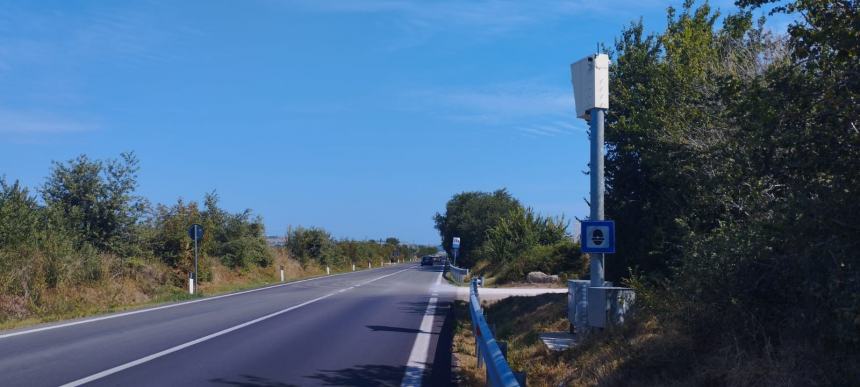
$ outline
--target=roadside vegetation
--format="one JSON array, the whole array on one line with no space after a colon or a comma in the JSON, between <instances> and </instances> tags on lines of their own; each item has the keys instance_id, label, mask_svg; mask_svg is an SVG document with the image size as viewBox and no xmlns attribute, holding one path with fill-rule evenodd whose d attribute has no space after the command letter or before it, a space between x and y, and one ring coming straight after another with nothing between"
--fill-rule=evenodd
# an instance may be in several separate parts
<instances>
[{"instance_id":1,"label":"roadside vegetation","mask_svg":"<svg viewBox=\"0 0 860 387\"><path fill-rule=\"evenodd\" d=\"M577 385L859 385L860 379L860 209L860 9L854 1L835 0L776 2L775 11L795 16L786 36L774 35L751 12L770 1L740 0L741 13L721 16L707 4L695 5L690 0L680 9L669 8L665 31L649 34L640 20L626 27L610 49L610 108L607 115L606 217L617 222L617 254L607 257L607 279L632 286L637 292L636 317L623 327L596 334L578 347L556 355L535 353L535 362L562 362L577 374L556 376L529 375L530 379ZM498 216L473 239L463 264L478 266L487 256L483 245L502 216ZM436 217L444 242L463 229L449 228L450 215ZM517 206L501 191L499 200L511 207ZM527 256L508 248L511 259ZM512 312L504 318L516 319L525 314Z\"/></svg>"},{"instance_id":2,"label":"roadside vegetation","mask_svg":"<svg viewBox=\"0 0 860 387\"><path fill-rule=\"evenodd\" d=\"M525 207L506 190L502 189L493 192L466 192L455 195L447 204L445 214L435 214L434 220L443 242L443 247L451 254L451 242L454 235L461 238L460 252L457 260L459 266L472 268L472 275L485 275L487 285L524 282L528 273L534 271L557 274L562 278L580 278L586 270L587 260L579 251L579 245L568 232L569 221L562 217L548 217L537 214L530 208Z\"/></svg>"},{"instance_id":3,"label":"roadside vegetation","mask_svg":"<svg viewBox=\"0 0 860 387\"><path fill-rule=\"evenodd\" d=\"M138 161L132 153L124 153L118 159L94 160L83 155L66 162L55 162L43 185L34 193L19 183L0 178L0 328L5 328L126 308L160 302L187 299L187 276L193 269L193 244L186 231L192 223L202 224L206 232L199 246L200 292L211 294L262 285L280 280L278 269L283 266L288 279L324 274L328 265L333 272L351 270L351 262L363 270L371 260L376 268L384 261L412 258L416 253L437 250L431 247L402 245L396 238L380 241L335 240L325 230L298 228L287 235L287 247L274 248L267 245L262 218L249 210L233 214L220 208L217 193L208 193L202 202L179 200L172 204L153 205L136 194Z\"/></svg>"}]
</instances>

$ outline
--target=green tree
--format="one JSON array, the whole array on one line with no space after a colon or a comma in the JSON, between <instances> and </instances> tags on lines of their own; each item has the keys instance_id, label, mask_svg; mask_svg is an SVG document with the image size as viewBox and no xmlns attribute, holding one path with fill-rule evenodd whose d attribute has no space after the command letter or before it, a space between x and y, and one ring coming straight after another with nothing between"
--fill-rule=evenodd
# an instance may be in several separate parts
<instances>
[{"instance_id":1,"label":"green tree","mask_svg":"<svg viewBox=\"0 0 860 387\"><path fill-rule=\"evenodd\" d=\"M59 211L65 220L65 226L80 236L80 240L103 250L125 255L132 254L139 239L137 226L148 204L141 198L134 195L137 184L138 161L133 153L122 153L120 158L106 161L91 160L85 154L65 163L55 162L52 172L42 188L43 199L47 205Z\"/></svg>"},{"instance_id":2,"label":"green tree","mask_svg":"<svg viewBox=\"0 0 860 387\"><path fill-rule=\"evenodd\" d=\"M493 262L501 264L515 259L528 250L537 245L553 245L569 237L567 233L568 224L563 217L557 218L543 217L534 213L531 208L516 207L498 221L498 223L487 231L487 237L482 247L482 254Z\"/></svg>"},{"instance_id":3,"label":"green tree","mask_svg":"<svg viewBox=\"0 0 860 387\"><path fill-rule=\"evenodd\" d=\"M21 186L18 180L9 185L4 178L0 176L0 249L7 249L22 245L28 245L33 246L37 245L39 232L44 228L43 213L37 202L35 197L31 196L27 188Z\"/></svg>"},{"instance_id":4,"label":"green tree","mask_svg":"<svg viewBox=\"0 0 860 387\"><path fill-rule=\"evenodd\" d=\"M607 117L607 215L618 223L618 252L607 267L610 279L623 278L632 267L642 294L660 295L642 298L641 306L680 327L703 353L733 346L738 360L746 356L773 359L797 357L796 363L817 365L792 369L803 380L857 380L857 354L849 355L860 339L860 272L860 234L854 225L860 221L860 203L856 199L860 186L860 108L856 102L860 96L860 22L855 2L831 0L781 2L775 11L798 12L798 21L790 27L788 41L770 34L745 11L725 17L717 28L717 15L706 4L695 9L688 0L681 10L670 9L666 31L645 37L641 22L628 27L616 42L611 77L611 108ZM743 6L759 6L769 1L739 1Z\"/></svg>"},{"instance_id":5,"label":"green tree","mask_svg":"<svg viewBox=\"0 0 860 387\"><path fill-rule=\"evenodd\" d=\"M456 236L461 238L461 242L458 263L468 267L474 264L478 258L473 254L483 245L487 235L487 231L496 225L509 212L521 206L504 188L491 193L481 192L466 192L458 194L447 202L445 214L438 213L434 216L435 226L440 233L443 247L452 255L452 238Z\"/></svg>"},{"instance_id":6,"label":"green tree","mask_svg":"<svg viewBox=\"0 0 860 387\"><path fill-rule=\"evenodd\" d=\"M288 237L287 248L290 251L291 255L304 265L311 263L311 262L322 265L331 264L335 247L335 243L331 236L328 232L321 228L312 227L312 228L297 227L291 231Z\"/></svg>"}]
</instances>

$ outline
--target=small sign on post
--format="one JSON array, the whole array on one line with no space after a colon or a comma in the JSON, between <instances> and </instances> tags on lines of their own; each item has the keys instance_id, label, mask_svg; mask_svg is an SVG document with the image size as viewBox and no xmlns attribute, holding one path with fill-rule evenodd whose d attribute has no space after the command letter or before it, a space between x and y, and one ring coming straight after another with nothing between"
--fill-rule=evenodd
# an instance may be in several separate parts
<instances>
[{"instance_id":1,"label":"small sign on post","mask_svg":"<svg viewBox=\"0 0 860 387\"><path fill-rule=\"evenodd\" d=\"M194 244L194 265L193 280L194 286L191 293L193 294L199 285L198 280L198 241L202 240L204 234L204 230L202 226L196 223L192 224L188 231L189 237L193 240Z\"/></svg>"},{"instance_id":2,"label":"small sign on post","mask_svg":"<svg viewBox=\"0 0 860 387\"><path fill-rule=\"evenodd\" d=\"M585 253L601 253L608 254L615 253L615 229L613 221L581 221L581 251Z\"/></svg>"},{"instance_id":3,"label":"small sign on post","mask_svg":"<svg viewBox=\"0 0 860 387\"><path fill-rule=\"evenodd\" d=\"M459 252L460 244L461 240L460 237L453 237L452 242L452 248L454 257L453 258L453 265L456 266L457 264L458 250Z\"/></svg>"}]
</instances>

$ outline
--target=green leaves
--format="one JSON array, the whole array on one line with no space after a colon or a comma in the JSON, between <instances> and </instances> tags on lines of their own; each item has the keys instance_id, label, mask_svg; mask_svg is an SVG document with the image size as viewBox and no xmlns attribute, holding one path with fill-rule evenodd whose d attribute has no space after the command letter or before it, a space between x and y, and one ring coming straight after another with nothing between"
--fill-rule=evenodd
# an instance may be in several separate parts
<instances>
[{"instance_id":1,"label":"green leaves","mask_svg":"<svg viewBox=\"0 0 860 387\"><path fill-rule=\"evenodd\" d=\"M607 260L608 279L616 280L636 271L635 283L650 294L674 300L672 308L658 307L659 297L645 297L645 307L679 323L701 346L741 344L741 350L755 352L783 340L800 341L804 346L828 348L818 353L836 354L860 342L860 252L860 179L860 13L854 2L837 0L803 0L780 3L776 11L798 12L788 37L773 36L746 11L724 17L721 27L707 5L670 10L666 31L644 38L642 23L630 25L616 42L614 64L611 69L611 107L607 119L607 216L617 222L617 254ZM820 367L839 373L842 368L815 358ZM759 6L771 1L740 1L741 6Z\"/></svg>"},{"instance_id":2,"label":"green leaves","mask_svg":"<svg viewBox=\"0 0 860 387\"><path fill-rule=\"evenodd\" d=\"M514 198L503 188L492 193L480 192L466 192L455 195L446 205L445 215L437 213L434 218L437 230L439 230L443 247L453 256L451 245L453 237L461 237L461 242L458 263L469 267L477 261L474 254L483 244L487 237L487 232L499 222L508 213L521 207L518 201Z\"/></svg>"},{"instance_id":3,"label":"green leaves","mask_svg":"<svg viewBox=\"0 0 860 387\"><path fill-rule=\"evenodd\" d=\"M141 221L141 217L146 207L146 201L134 195L137 184L138 161L133 153L122 153L120 159L107 161L91 160L85 154L64 163L54 162L53 170L42 188L42 196L48 207L62 214L63 226L77 235L81 243L87 243L103 250L127 256L133 247L135 232L134 227Z\"/></svg>"}]
</instances>

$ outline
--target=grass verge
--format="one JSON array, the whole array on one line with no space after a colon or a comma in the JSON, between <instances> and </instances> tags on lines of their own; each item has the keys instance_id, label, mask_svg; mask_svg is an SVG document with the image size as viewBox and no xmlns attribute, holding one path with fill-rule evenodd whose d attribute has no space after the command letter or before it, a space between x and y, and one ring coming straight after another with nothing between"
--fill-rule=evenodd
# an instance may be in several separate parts
<instances>
[{"instance_id":1,"label":"grass verge","mask_svg":"<svg viewBox=\"0 0 860 387\"><path fill-rule=\"evenodd\" d=\"M163 304L219 295L280 283L279 265L285 266L285 281L289 282L325 275L325 268L313 266L303 267L297 262L284 256L278 256L274 264L267 267L254 267L242 270L232 270L216 262L210 266L211 280L201 283L199 293L190 296L187 291L187 282L177 283L165 265L155 262L136 263L134 270L119 271L96 282L75 286L60 286L42 291L39 295L39 304L28 303L25 298L0 294L0 330L21 328L39 324L152 307ZM344 273L352 268L333 268L331 274Z\"/></svg>"},{"instance_id":2,"label":"grass verge","mask_svg":"<svg viewBox=\"0 0 860 387\"><path fill-rule=\"evenodd\" d=\"M686 377L690 370L690 361L694 356L691 346L679 336L663 331L653 319L645 321L635 320L621 328L592 334L577 346L561 352L549 351L539 339L539 333L567 331L566 294L545 294L533 297L511 297L485 307L487 320L497 340L508 342L508 361L513 370L526 371L529 386L621 386L625 385L652 386L701 384ZM471 326L466 303L459 303L456 315L458 319L454 340L454 351L458 366L457 371L464 386L484 386L484 370L477 370Z\"/></svg>"}]
</instances>

